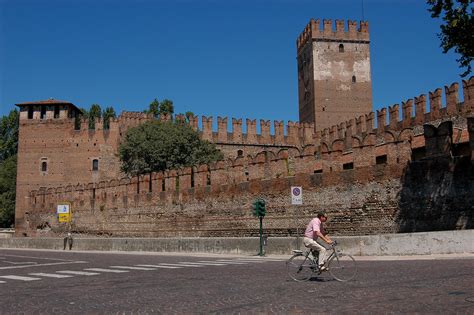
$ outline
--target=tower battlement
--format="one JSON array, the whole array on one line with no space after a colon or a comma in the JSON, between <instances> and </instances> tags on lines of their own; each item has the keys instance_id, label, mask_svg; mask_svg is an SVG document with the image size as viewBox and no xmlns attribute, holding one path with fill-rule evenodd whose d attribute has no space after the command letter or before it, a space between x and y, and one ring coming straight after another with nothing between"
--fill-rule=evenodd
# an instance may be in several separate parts
<instances>
[{"instance_id":1,"label":"tower battlement","mask_svg":"<svg viewBox=\"0 0 474 315\"><path fill-rule=\"evenodd\" d=\"M297 39L296 43L298 52L303 48L310 39L318 41L363 42L370 42L369 31L369 23L366 21L359 21L359 26L357 29L357 22L349 20L347 22L347 30L345 27L345 20L335 20L335 28L332 19L323 19L322 28L320 19L315 20L311 19Z\"/></svg>"}]
</instances>

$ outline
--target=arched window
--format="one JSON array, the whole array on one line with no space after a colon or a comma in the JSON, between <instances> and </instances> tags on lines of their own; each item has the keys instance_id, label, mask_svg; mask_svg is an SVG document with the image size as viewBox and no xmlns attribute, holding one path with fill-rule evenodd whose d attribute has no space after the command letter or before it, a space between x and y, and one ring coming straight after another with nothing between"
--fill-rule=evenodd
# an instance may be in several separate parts
<instances>
[{"instance_id":1,"label":"arched window","mask_svg":"<svg viewBox=\"0 0 474 315\"><path fill-rule=\"evenodd\" d=\"M94 171L98 171L99 166L99 162L98 159L94 159L92 162L92 170Z\"/></svg>"},{"instance_id":2,"label":"arched window","mask_svg":"<svg viewBox=\"0 0 474 315\"><path fill-rule=\"evenodd\" d=\"M47 172L47 162L45 161L44 160L41 164L41 171L43 172Z\"/></svg>"},{"instance_id":3,"label":"arched window","mask_svg":"<svg viewBox=\"0 0 474 315\"><path fill-rule=\"evenodd\" d=\"M344 46L345 45L341 44L339 46L339 51L340 53L344 52Z\"/></svg>"},{"instance_id":4,"label":"arched window","mask_svg":"<svg viewBox=\"0 0 474 315\"><path fill-rule=\"evenodd\" d=\"M356 75L352 76L352 83L356 83L356 76L354 76Z\"/></svg>"}]
</instances>

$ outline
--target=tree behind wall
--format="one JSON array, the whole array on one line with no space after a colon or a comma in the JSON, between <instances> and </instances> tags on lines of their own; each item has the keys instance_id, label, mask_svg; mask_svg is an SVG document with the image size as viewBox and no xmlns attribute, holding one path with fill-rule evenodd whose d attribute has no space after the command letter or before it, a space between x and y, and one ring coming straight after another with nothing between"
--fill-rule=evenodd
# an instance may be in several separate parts
<instances>
[{"instance_id":1,"label":"tree behind wall","mask_svg":"<svg viewBox=\"0 0 474 315\"><path fill-rule=\"evenodd\" d=\"M195 165L205 164L222 159L223 155L214 145L205 140L201 140L198 133L185 123L174 121L166 121L166 122L155 120L143 124L128 130L124 140L119 149L123 172L131 176L173 169Z\"/></svg>"},{"instance_id":2,"label":"tree behind wall","mask_svg":"<svg viewBox=\"0 0 474 315\"><path fill-rule=\"evenodd\" d=\"M8 227L12 226L14 219L16 188L16 176L17 162L16 158L18 141L19 114L17 110L11 110L8 116L4 116L1 118L0 129L0 227Z\"/></svg>"}]
</instances>

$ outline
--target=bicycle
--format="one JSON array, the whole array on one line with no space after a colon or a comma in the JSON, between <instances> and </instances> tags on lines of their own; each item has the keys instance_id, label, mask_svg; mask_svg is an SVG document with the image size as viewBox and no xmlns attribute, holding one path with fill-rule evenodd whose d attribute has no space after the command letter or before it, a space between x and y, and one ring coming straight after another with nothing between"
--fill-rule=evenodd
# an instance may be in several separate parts
<instances>
[{"instance_id":1,"label":"bicycle","mask_svg":"<svg viewBox=\"0 0 474 315\"><path fill-rule=\"evenodd\" d=\"M286 262L288 275L295 281L307 281L315 274L319 275L323 272L328 271L335 280L343 282L352 280L357 275L357 267L355 259L350 255L342 253L341 251L336 249L337 242L335 242L329 246L331 246L332 251L327 260L326 265L328 268L321 270L318 264L318 260L319 252L314 250L309 249L304 253L300 250L293 250L294 255ZM309 257L311 253L313 257Z\"/></svg>"}]
</instances>

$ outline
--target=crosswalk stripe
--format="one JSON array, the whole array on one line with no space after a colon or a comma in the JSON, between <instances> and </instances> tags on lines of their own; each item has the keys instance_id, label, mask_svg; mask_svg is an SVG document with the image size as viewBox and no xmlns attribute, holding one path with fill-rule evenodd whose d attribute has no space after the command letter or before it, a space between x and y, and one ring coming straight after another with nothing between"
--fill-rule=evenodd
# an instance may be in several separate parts
<instances>
[{"instance_id":1,"label":"crosswalk stripe","mask_svg":"<svg viewBox=\"0 0 474 315\"><path fill-rule=\"evenodd\" d=\"M117 273L126 273L130 271L125 270L109 269L101 268L87 268L83 270L99 272Z\"/></svg>"},{"instance_id":2,"label":"crosswalk stripe","mask_svg":"<svg viewBox=\"0 0 474 315\"><path fill-rule=\"evenodd\" d=\"M132 270L156 270L153 268L141 267L125 266L108 266L111 268L127 269Z\"/></svg>"},{"instance_id":3,"label":"crosswalk stripe","mask_svg":"<svg viewBox=\"0 0 474 315\"><path fill-rule=\"evenodd\" d=\"M4 281L0 281L0 283L7 283Z\"/></svg>"},{"instance_id":4,"label":"crosswalk stripe","mask_svg":"<svg viewBox=\"0 0 474 315\"><path fill-rule=\"evenodd\" d=\"M199 265L185 264L178 264L164 263L160 263L160 265L172 266L185 267L204 267L203 265Z\"/></svg>"},{"instance_id":5,"label":"crosswalk stripe","mask_svg":"<svg viewBox=\"0 0 474 315\"><path fill-rule=\"evenodd\" d=\"M59 273L69 274L78 275L87 275L85 276L99 275L99 273L90 272L80 271L75 271L66 270L62 271L56 271Z\"/></svg>"},{"instance_id":6,"label":"crosswalk stripe","mask_svg":"<svg viewBox=\"0 0 474 315\"><path fill-rule=\"evenodd\" d=\"M158 268L171 269L178 269L183 267L173 266L157 265L137 265L135 266L146 267Z\"/></svg>"},{"instance_id":7,"label":"crosswalk stripe","mask_svg":"<svg viewBox=\"0 0 474 315\"><path fill-rule=\"evenodd\" d=\"M66 278L73 277L70 275L54 274L48 273L29 273L29 275L38 276L54 278Z\"/></svg>"},{"instance_id":8,"label":"crosswalk stripe","mask_svg":"<svg viewBox=\"0 0 474 315\"><path fill-rule=\"evenodd\" d=\"M0 278L9 279L14 280L27 281L41 280L40 278L36 278L23 276L8 275L6 276L0 276Z\"/></svg>"},{"instance_id":9,"label":"crosswalk stripe","mask_svg":"<svg viewBox=\"0 0 474 315\"><path fill-rule=\"evenodd\" d=\"M179 264L191 264L195 265L212 266L226 266L226 264L222 263L207 262L203 261L199 261L197 262L179 262Z\"/></svg>"},{"instance_id":10,"label":"crosswalk stripe","mask_svg":"<svg viewBox=\"0 0 474 315\"><path fill-rule=\"evenodd\" d=\"M240 262L240 261L238 262L234 260L216 260L216 262L221 263L221 262L224 263L228 264L245 265L249 263L247 262L243 262L245 261Z\"/></svg>"},{"instance_id":11,"label":"crosswalk stripe","mask_svg":"<svg viewBox=\"0 0 474 315\"><path fill-rule=\"evenodd\" d=\"M212 261L203 260L199 260L198 263L205 265L212 266L227 266L227 264L222 262Z\"/></svg>"},{"instance_id":12,"label":"crosswalk stripe","mask_svg":"<svg viewBox=\"0 0 474 315\"><path fill-rule=\"evenodd\" d=\"M241 261L229 260L222 259L218 260L211 260L213 261L207 260L202 260L200 261L207 262L214 262L218 264L235 265L247 265L248 263L244 261L240 262Z\"/></svg>"}]
</instances>

